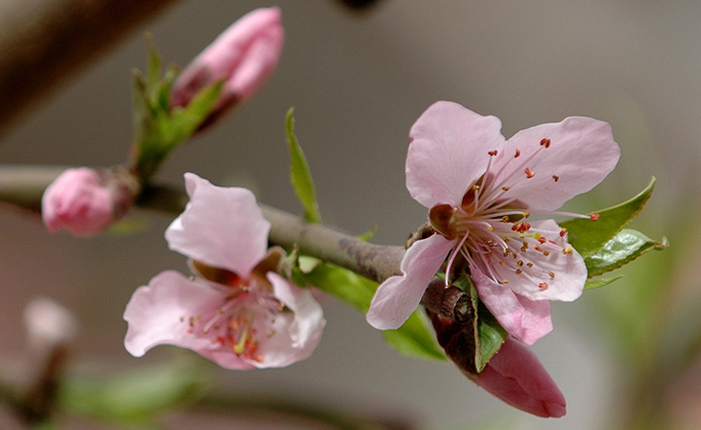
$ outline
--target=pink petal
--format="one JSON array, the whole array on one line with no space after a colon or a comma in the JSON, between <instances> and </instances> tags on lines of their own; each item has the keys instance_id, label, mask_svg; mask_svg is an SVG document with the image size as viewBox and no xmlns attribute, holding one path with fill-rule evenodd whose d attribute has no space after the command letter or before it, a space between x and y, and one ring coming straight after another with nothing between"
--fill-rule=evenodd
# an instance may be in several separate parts
<instances>
[{"instance_id":1,"label":"pink petal","mask_svg":"<svg viewBox=\"0 0 701 430\"><path fill-rule=\"evenodd\" d=\"M516 294L507 286L498 284L478 270L472 269L471 276L477 288L480 299L509 334L529 345L534 343L552 330L550 302L546 300L532 301Z\"/></svg>"},{"instance_id":2,"label":"pink petal","mask_svg":"<svg viewBox=\"0 0 701 430\"><path fill-rule=\"evenodd\" d=\"M123 318L129 324L124 343L128 353L140 358L150 349L158 345L169 344L191 349L196 351L209 348L212 342L208 339L196 337L188 333L189 324L187 320L190 316L207 315L215 312L224 297L222 292L188 279L180 273L173 271L165 271L152 278L148 285L140 287L135 291L127 305Z\"/></svg>"},{"instance_id":3,"label":"pink petal","mask_svg":"<svg viewBox=\"0 0 701 430\"><path fill-rule=\"evenodd\" d=\"M566 414L566 402L564 396L540 362L536 355L518 341L507 338L498 353L494 355L482 372L474 377L475 382L489 392L510 405L540 417L560 417Z\"/></svg>"},{"instance_id":4,"label":"pink petal","mask_svg":"<svg viewBox=\"0 0 701 430\"><path fill-rule=\"evenodd\" d=\"M284 367L309 357L319 343L326 322L323 316L323 310L313 297L310 289L299 288L275 273L268 272L267 277L273 286L275 296L292 311L292 315L287 319L285 315L276 316L276 330L275 335L267 339L261 339L261 344L259 350L263 358L261 363L253 363L257 368L278 367ZM285 324L277 324L278 320Z\"/></svg>"},{"instance_id":5,"label":"pink petal","mask_svg":"<svg viewBox=\"0 0 701 430\"><path fill-rule=\"evenodd\" d=\"M427 208L442 204L459 205L468 187L484 174L490 157L488 152L503 147L505 140L500 131L501 123L498 118L491 116L481 116L455 103L440 101L429 107L419 118L411 129L410 136L412 140L409 148L406 165L406 185L412 197Z\"/></svg>"},{"instance_id":6,"label":"pink petal","mask_svg":"<svg viewBox=\"0 0 701 430\"><path fill-rule=\"evenodd\" d=\"M434 234L428 238L415 242L406 252L400 266L403 275L390 277L379 286L373 298L366 318L369 324L378 329L397 329L404 323L418 306L425 291L430 281L441 266L448 253L456 242L449 240L438 234Z\"/></svg>"},{"instance_id":7,"label":"pink petal","mask_svg":"<svg viewBox=\"0 0 701 430\"><path fill-rule=\"evenodd\" d=\"M248 189L218 187L192 173L185 173L186 190L191 199L183 213L167 229L165 236L171 249L213 267L227 269L245 278L266 254L268 233L271 225L263 216L261 210L257 205L255 197Z\"/></svg>"},{"instance_id":8,"label":"pink petal","mask_svg":"<svg viewBox=\"0 0 701 430\"><path fill-rule=\"evenodd\" d=\"M505 258L498 253L492 258L503 259L504 264L494 264L494 269L498 274L500 278L509 280L507 287L519 295L532 300L550 300L573 301L581 296L588 274L586 266L580 254L569 245L566 238L560 235L561 228L552 220L531 221L531 232L537 232L550 241L542 245L533 239L529 241L529 249L525 252L521 252L519 258L513 259L510 255ZM516 266L522 259L531 263L533 267ZM536 250L533 246L539 246L544 250L550 251L548 255ZM520 269L521 273L516 276L515 272ZM572 251L564 254L563 249ZM513 252L519 252L515 248Z\"/></svg>"},{"instance_id":9,"label":"pink petal","mask_svg":"<svg viewBox=\"0 0 701 430\"><path fill-rule=\"evenodd\" d=\"M620 156L620 149L615 141L609 124L598 120L582 117L569 117L559 123L544 124L520 131L506 142L504 156L495 160L494 172L502 171L499 177L503 178L513 172L516 176L502 185L511 187L503 196L520 201L528 208L547 210L557 209L574 196L589 191L603 180L615 167ZM541 146L541 139L550 139L549 147L545 148ZM524 167L523 163L535 151L540 151ZM526 179L525 167L535 174L530 179ZM518 149L521 155L515 159L513 154Z\"/></svg>"}]
</instances>

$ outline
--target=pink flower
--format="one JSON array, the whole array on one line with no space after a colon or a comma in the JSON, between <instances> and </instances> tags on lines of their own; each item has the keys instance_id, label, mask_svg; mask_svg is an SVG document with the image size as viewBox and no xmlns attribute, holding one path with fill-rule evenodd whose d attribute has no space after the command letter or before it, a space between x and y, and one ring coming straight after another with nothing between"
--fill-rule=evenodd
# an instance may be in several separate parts
<instances>
[{"instance_id":1,"label":"pink flower","mask_svg":"<svg viewBox=\"0 0 701 430\"><path fill-rule=\"evenodd\" d=\"M186 67L175 81L170 101L173 107L186 106L201 89L224 78L225 82L220 97L210 117L217 117L229 108L253 95L272 74L278 63L284 41L284 31L281 25L281 13L278 8L256 9L236 21Z\"/></svg>"},{"instance_id":2,"label":"pink flower","mask_svg":"<svg viewBox=\"0 0 701 430\"><path fill-rule=\"evenodd\" d=\"M480 374L471 376L476 383L490 393L512 406L540 417L552 417L557 418L566 415L566 402L564 396L538 359L529 349L519 342L511 338L507 338L501 348L492 358Z\"/></svg>"},{"instance_id":3,"label":"pink flower","mask_svg":"<svg viewBox=\"0 0 701 430\"><path fill-rule=\"evenodd\" d=\"M121 181L117 174L107 171L85 168L67 169L45 190L42 200L42 213L43 221L49 231L55 232L63 227L76 236L87 236L99 233L105 229L114 221L123 215L132 203L132 197L128 187Z\"/></svg>"},{"instance_id":4,"label":"pink flower","mask_svg":"<svg viewBox=\"0 0 701 430\"><path fill-rule=\"evenodd\" d=\"M247 189L217 187L190 172L184 177L190 201L185 210L167 229L166 236L170 248L190 257L190 265L196 276L189 278L175 271L165 271L153 278L148 285L138 288L127 305L124 316L129 325L124 347L133 355L139 357L156 345L169 344L190 349L226 368L239 369L283 367L308 357L318 343L325 323L322 310L308 289L299 288L274 272L283 251L276 249L266 250L270 223L264 219L253 194Z\"/></svg>"},{"instance_id":5,"label":"pink flower","mask_svg":"<svg viewBox=\"0 0 701 430\"><path fill-rule=\"evenodd\" d=\"M584 117L570 117L557 124L544 124L521 131L507 140L500 134L501 122L494 116L483 117L453 102L437 102L424 112L411 129L411 142L406 163L407 187L412 197L429 209L429 220L438 233L413 244L408 250L401 265L403 275L390 277L378 289L367 316L368 322L378 329L399 328L418 305L429 281L448 257L446 274L461 263L467 263L481 300L509 333L526 344L531 344L552 330L550 300L573 301L581 295L588 274L583 259L567 242L567 233L551 219L530 220L531 215L565 214L554 211L575 195L588 191L602 181L614 168L621 153L607 123Z\"/></svg>"}]
</instances>

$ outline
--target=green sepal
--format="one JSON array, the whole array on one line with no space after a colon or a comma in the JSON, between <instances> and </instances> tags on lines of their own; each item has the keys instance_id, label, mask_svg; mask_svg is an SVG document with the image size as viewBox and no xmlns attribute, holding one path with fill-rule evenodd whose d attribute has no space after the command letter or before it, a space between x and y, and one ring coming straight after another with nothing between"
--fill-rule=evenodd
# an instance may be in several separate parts
<instances>
[{"instance_id":1,"label":"green sepal","mask_svg":"<svg viewBox=\"0 0 701 430\"><path fill-rule=\"evenodd\" d=\"M585 291L588 290L600 288L606 286L619 279L623 277L623 275L619 275L614 277L608 278L603 278L592 280L591 279L586 281L584 288Z\"/></svg>"},{"instance_id":2,"label":"green sepal","mask_svg":"<svg viewBox=\"0 0 701 430\"><path fill-rule=\"evenodd\" d=\"M159 413L173 409L198 397L204 392L206 373L201 361L181 361L144 367L129 371L97 376L74 376L66 378L60 386L57 395L58 409L72 414L89 416L112 422L143 422L151 420Z\"/></svg>"},{"instance_id":3,"label":"green sepal","mask_svg":"<svg viewBox=\"0 0 701 430\"><path fill-rule=\"evenodd\" d=\"M596 212L600 215L597 221L586 219L571 219L558 223L568 231L568 242L585 258L596 253L631 221L641 211L653 192L656 180L654 176L649 185L639 194L633 198L619 205Z\"/></svg>"},{"instance_id":4,"label":"green sepal","mask_svg":"<svg viewBox=\"0 0 701 430\"><path fill-rule=\"evenodd\" d=\"M317 223L321 223L321 216L316 196L314 183L312 179L309 167L301 147L296 137L294 130L294 125L293 108L290 108L286 114L285 129L290 155L290 172L291 182L297 196L305 211L304 217L307 222Z\"/></svg>"},{"instance_id":5,"label":"green sepal","mask_svg":"<svg viewBox=\"0 0 701 430\"><path fill-rule=\"evenodd\" d=\"M470 357L474 356L474 361L472 364L477 373L481 372L492 357L500 349L508 334L501 326L490 312L479 300L477 291L473 281L468 274L464 273L452 284L470 296L470 300L468 304L471 308L466 314L472 318L464 323L464 332L469 334L474 337L474 342L470 342L470 345L474 344L475 351L470 353Z\"/></svg>"},{"instance_id":6,"label":"green sepal","mask_svg":"<svg viewBox=\"0 0 701 430\"><path fill-rule=\"evenodd\" d=\"M308 283L320 289L349 304L366 314L378 285L377 283L347 270L329 263L319 263L303 276ZM415 311L405 323L398 329L384 331L385 340L391 346L404 355L433 359L444 360L445 356L437 344L426 319L419 311Z\"/></svg>"},{"instance_id":7,"label":"green sepal","mask_svg":"<svg viewBox=\"0 0 701 430\"><path fill-rule=\"evenodd\" d=\"M584 259L588 272L590 278L619 268L653 249L660 250L668 247L668 243L665 237L659 242L651 239L639 231L631 229L624 229L619 232L601 248L595 252L587 255Z\"/></svg>"},{"instance_id":8,"label":"green sepal","mask_svg":"<svg viewBox=\"0 0 701 430\"><path fill-rule=\"evenodd\" d=\"M215 106L223 87L223 81L214 83L204 88L197 93L186 107L171 109L170 104L172 86L178 72L176 67L171 66L163 73L161 58L151 39L147 36L149 48L148 64L146 75L137 70L133 71L133 117L134 137L132 153L131 169L139 173L143 179L147 179L154 174L165 158L181 143L194 134L209 116Z\"/></svg>"}]
</instances>

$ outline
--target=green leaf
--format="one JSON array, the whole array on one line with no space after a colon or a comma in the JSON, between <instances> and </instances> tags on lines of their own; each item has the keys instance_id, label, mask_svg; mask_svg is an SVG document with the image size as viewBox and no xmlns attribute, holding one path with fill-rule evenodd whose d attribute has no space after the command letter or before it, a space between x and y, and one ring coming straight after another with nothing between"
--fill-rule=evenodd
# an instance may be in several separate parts
<instances>
[{"instance_id":1,"label":"green leaf","mask_svg":"<svg viewBox=\"0 0 701 430\"><path fill-rule=\"evenodd\" d=\"M641 211L651 195L657 180L653 177L647 188L630 200L619 205L597 212L600 216L596 222L588 219L573 219L558 223L568 231L568 241L584 258L595 253L614 237L622 229Z\"/></svg>"},{"instance_id":2,"label":"green leaf","mask_svg":"<svg viewBox=\"0 0 701 430\"><path fill-rule=\"evenodd\" d=\"M327 263L319 263L308 273L304 275L307 282L349 304L364 313L368 311L371 301L378 286L376 282L369 280L346 269ZM385 340L394 348L402 354L424 358L439 359L446 359L441 350L437 345L427 321L420 313L420 311L415 311L409 319L399 329L385 331Z\"/></svg>"},{"instance_id":3,"label":"green leaf","mask_svg":"<svg viewBox=\"0 0 701 430\"><path fill-rule=\"evenodd\" d=\"M150 420L158 413L171 409L200 395L204 386L203 367L195 362L176 362L140 368L132 371L93 377L69 377L61 384L57 396L59 408L66 412L74 414L91 416L110 421L135 422Z\"/></svg>"},{"instance_id":4,"label":"green leaf","mask_svg":"<svg viewBox=\"0 0 701 430\"><path fill-rule=\"evenodd\" d=\"M365 232L357 236L357 238L361 240L366 242L371 240L374 236L378 230L378 226L373 224L372 228Z\"/></svg>"},{"instance_id":5,"label":"green leaf","mask_svg":"<svg viewBox=\"0 0 701 430\"><path fill-rule=\"evenodd\" d=\"M299 144L294 132L294 126L293 107L287 113L285 130L290 153L291 171L291 181L296 194L305 210L305 218L308 222L321 223L321 217L316 197L315 188L307 162L301 147Z\"/></svg>"},{"instance_id":6,"label":"green leaf","mask_svg":"<svg viewBox=\"0 0 701 430\"><path fill-rule=\"evenodd\" d=\"M584 260L588 270L589 277L593 277L619 268L653 249L663 249L669 246L665 238L660 242L654 241L639 231L631 229L623 229L597 251L586 256Z\"/></svg>"},{"instance_id":7,"label":"green leaf","mask_svg":"<svg viewBox=\"0 0 701 430\"><path fill-rule=\"evenodd\" d=\"M481 372L492 357L500 349L509 334L501 326L485 306L480 304L478 308L478 320L479 340L481 359L477 367L478 371Z\"/></svg>"},{"instance_id":8,"label":"green leaf","mask_svg":"<svg viewBox=\"0 0 701 430\"><path fill-rule=\"evenodd\" d=\"M224 83L223 79L202 89L197 94L184 109L180 108L173 109L162 128L162 139L161 146L162 150L168 152L172 150L180 143L192 135L207 118L214 107L221 93Z\"/></svg>"},{"instance_id":9,"label":"green leaf","mask_svg":"<svg viewBox=\"0 0 701 430\"><path fill-rule=\"evenodd\" d=\"M604 278L593 280L587 280L584 287L584 291L588 290L600 288L610 284L615 281L623 277L623 275L619 275L611 278Z\"/></svg>"}]
</instances>

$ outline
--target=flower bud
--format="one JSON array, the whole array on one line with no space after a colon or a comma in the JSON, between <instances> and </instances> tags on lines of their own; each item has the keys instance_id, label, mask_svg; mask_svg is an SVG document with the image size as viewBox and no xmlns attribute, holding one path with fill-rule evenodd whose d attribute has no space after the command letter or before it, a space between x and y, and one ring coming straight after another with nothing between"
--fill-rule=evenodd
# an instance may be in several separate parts
<instances>
[{"instance_id":1,"label":"flower bud","mask_svg":"<svg viewBox=\"0 0 701 430\"><path fill-rule=\"evenodd\" d=\"M238 20L228 28L184 69L175 82L171 96L171 107L186 107L196 94L205 87L221 80L225 81L218 101L205 124L209 124L214 119L239 102L248 98L256 92L273 72L279 60L284 40L284 31L280 22L281 14L277 7L254 10Z\"/></svg>"},{"instance_id":2,"label":"flower bud","mask_svg":"<svg viewBox=\"0 0 701 430\"><path fill-rule=\"evenodd\" d=\"M477 375L473 376L474 381L481 387L510 405L540 417L563 417L566 413L566 402L564 396L538 359L536 355L520 342L508 336L500 350L491 359L482 372Z\"/></svg>"},{"instance_id":3,"label":"flower bud","mask_svg":"<svg viewBox=\"0 0 701 430\"><path fill-rule=\"evenodd\" d=\"M42 198L42 218L49 231L55 232L63 227L76 236L87 236L99 233L105 229L114 221L120 218L132 204L134 194L134 184L128 184L127 176L112 171L84 168L69 169L64 172L46 189Z\"/></svg>"},{"instance_id":4,"label":"flower bud","mask_svg":"<svg viewBox=\"0 0 701 430\"><path fill-rule=\"evenodd\" d=\"M436 332L438 342L444 349L447 355L463 373L491 394L514 407L540 417L560 417L566 414L566 401L560 390L540 362L537 356L520 342L509 336L495 355L491 358L482 371L478 373L475 363L476 344L474 322L466 323L459 323L429 311L427 311Z\"/></svg>"}]
</instances>

